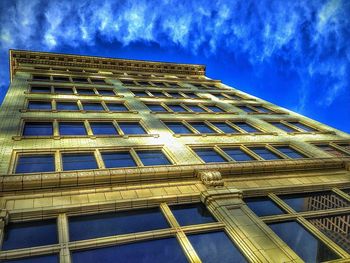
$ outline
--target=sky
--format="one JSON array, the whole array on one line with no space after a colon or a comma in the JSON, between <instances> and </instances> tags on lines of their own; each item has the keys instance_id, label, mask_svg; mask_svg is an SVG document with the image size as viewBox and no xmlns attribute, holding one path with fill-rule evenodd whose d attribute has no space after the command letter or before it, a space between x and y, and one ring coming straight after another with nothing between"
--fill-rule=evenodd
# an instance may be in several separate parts
<instances>
[{"instance_id":1,"label":"sky","mask_svg":"<svg viewBox=\"0 0 350 263\"><path fill-rule=\"evenodd\" d=\"M8 49L21 49L134 59L205 64L207 68L207 76L216 79L243 91L344 131L350 132L350 1L346 0L236 0L160 0L114 0L45 1L41 0L0 0L0 103L3 99L9 84Z\"/></svg>"}]
</instances>

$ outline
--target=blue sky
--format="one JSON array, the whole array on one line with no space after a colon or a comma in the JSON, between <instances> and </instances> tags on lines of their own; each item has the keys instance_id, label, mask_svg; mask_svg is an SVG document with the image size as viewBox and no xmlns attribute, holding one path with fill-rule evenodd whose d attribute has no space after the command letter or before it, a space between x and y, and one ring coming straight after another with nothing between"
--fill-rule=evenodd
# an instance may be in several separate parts
<instances>
[{"instance_id":1,"label":"blue sky","mask_svg":"<svg viewBox=\"0 0 350 263\"><path fill-rule=\"evenodd\" d=\"M78 1L0 0L0 100L1 102L9 84L8 67L8 49L12 48L136 59L206 64L208 76L222 81L239 89L342 130L350 133L350 0L263 0L259 1L249 0L236 1L230 0L173 1L169 0L157 1L134 0L108 1L85 0Z\"/></svg>"}]
</instances>

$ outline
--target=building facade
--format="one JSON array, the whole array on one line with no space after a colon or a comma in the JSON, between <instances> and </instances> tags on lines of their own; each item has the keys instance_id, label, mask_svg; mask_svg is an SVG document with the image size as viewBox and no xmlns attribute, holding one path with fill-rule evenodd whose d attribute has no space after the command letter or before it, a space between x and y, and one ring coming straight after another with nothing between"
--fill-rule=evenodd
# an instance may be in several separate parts
<instances>
[{"instance_id":1,"label":"building facade","mask_svg":"<svg viewBox=\"0 0 350 263\"><path fill-rule=\"evenodd\" d=\"M259 262L350 262L350 135L228 86L205 75L205 66L197 65L142 61L12 50L10 54L11 83L0 110L0 173L1 201L0 226L1 262Z\"/></svg>"}]
</instances>

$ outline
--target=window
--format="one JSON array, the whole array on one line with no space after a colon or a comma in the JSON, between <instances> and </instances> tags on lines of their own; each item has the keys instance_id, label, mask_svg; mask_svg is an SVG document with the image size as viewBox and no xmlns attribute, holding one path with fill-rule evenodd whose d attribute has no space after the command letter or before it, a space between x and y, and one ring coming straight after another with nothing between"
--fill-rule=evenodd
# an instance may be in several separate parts
<instances>
[{"instance_id":1,"label":"window","mask_svg":"<svg viewBox=\"0 0 350 263\"><path fill-rule=\"evenodd\" d=\"M204 109L199 106L195 105L185 105L192 110L194 112L206 112Z\"/></svg>"},{"instance_id":2,"label":"window","mask_svg":"<svg viewBox=\"0 0 350 263\"><path fill-rule=\"evenodd\" d=\"M247 106L243 105L237 105L239 106L235 106L242 110L248 113L255 112L257 111Z\"/></svg>"},{"instance_id":3,"label":"window","mask_svg":"<svg viewBox=\"0 0 350 263\"><path fill-rule=\"evenodd\" d=\"M187 112L187 110L180 105L168 105L169 108L175 112Z\"/></svg>"},{"instance_id":4,"label":"window","mask_svg":"<svg viewBox=\"0 0 350 263\"><path fill-rule=\"evenodd\" d=\"M274 202L267 197L256 197L252 198L248 198L244 199L245 202L252 211L258 216L266 216L284 214L283 210L277 206Z\"/></svg>"},{"instance_id":5,"label":"window","mask_svg":"<svg viewBox=\"0 0 350 263\"><path fill-rule=\"evenodd\" d=\"M87 111L104 111L105 109L103 107L101 103L91 103L93 102L89 103L85 102L83 104L83 109Z\"/></svg>"},{"instance_id":6,"label":"window","mask_svg":"<svg viewBox=\"0 0 350 263\"><path fill-rule=\"evenodd\" d=\"M293 159L307 158L306 157L306 156L300 153L294 149L288 146L274 146L274 148L275 148L284 154Z\"/></svg>"},{"instance_id":7,"label":"window","mask_svg":"<svg viewBox=\"0 0 350 263\"><path fill-rule=\"evenodd\" d=\"M76 77L72 77L73 81L73 82L80 83L89 83L87 78Z\"/></svg>"},{"instance_id":8,"label":"window","mask_svg":"<svg viewBox=\"0 0 350 263\"><path fill-rule=\"evenodd\" d=\"M78 94L83 95L95 95L95 93L93 89L84 89L78 88L77 91Z\"/></svg>"},{"instance_id":9,"label":"window","mask_svg":"<svg viewBox=\"0 0 350 263\"><path fill-rule=\"evenodd\" d=\"M259 111L259 112L266 113L271 113L274 112L269 109L263 106L256 105L253 107Z\"/></svg>"},{"instance_id":10,"label":"window","mask_svg":"<svg viewBox=\"0 0 350 263\"><path fill-rule=\"evenodd\" d=\"M132 81L125 80L121 81L123 85L134 85L136 84Z\"/></svg>"},{"instance_id":11,"label":"window","mask_svg":"<svg viewBox=\"0 0 350 263\"><path fill-rule=\"evenodd\" d=\"M151 83L147 82L138 81L137 83L142 86L150 86L150 84Z\"/></svg>"},{"instance_id":12,"label":"window","mask_svg":"<svg viewBox=\"0 0 350 263\"><path fill-rule=\"evenodd\" d=\"M191 98L199 98L196 94L192 93L184 93L185 95Z\"/></svg>"},{"instance_id":13,"label":"window","mask_svg":"<svg viewBox=\"0 0 350 263\"><path fill-rule=\"evenodd\" d=\"M112 122L90 122L90 125L94 135L117 135L117 132Z\"/></svg>"},{"instance_id":14,"label":"window","mask_svg":"<svg viewBox=\"0 0 350 263\"><path fill-rule=\"evenodd\" d=\"M90 79L93 84L100 84L101 85L106 84L105 80L104 79L100 79L92 78Z\"/></svg>"},{"instance_id":15,"label":"window","mask_svg":"<svg viewBox=\"0 0 350 263\"><path fill-rule=\"evenodd\" d=\"M34 93L51 93L51 87L47 86L31 86L31 92Z\"/></svg>"},{"instance_id":16,"label":"window","mask_svg":"<svg viewBox=\"0 0 350 263\"><path fill-rule=\"evenodd\" d=\"M180 122L166 122L167 127L172 130L175 134L192 134L193 132L182 123Z\"/></svg>"},{"instance_id":17,"label":"window","mask_svg":"<svg viewBox=\"0 0 350 263\"><path fill-rule=\"evenodd\" d=\"M71 88L56 87L54 88L55 92L55 93L62 94L74 94L73 89Z\"/></svg>"},{"instance_id":18,"label":"window","mask_svg":"<svg viewBox=\"0 0 350 263\"><path fill-rule=\"evenodd\" d=\"M16 166L15 173L26 173L45 172L51 172L55 171L54 155L50 154L42 154L40 155L20 155L18 158L17 164Z\"/></svg>"},{"instance_id":19,"label":"window","mask_svg":"<svg viewBox=\"0 0 350 263\"><path fill-rule=\"evenodd\" d=\"M30 110L50 110L52 109L51 104L51 102L47 101L48 102L44 101L29 101L28 104L27 108Z\"/></svg>"},{"instance_id":20,"label":"window","mask_svg":"<svg viewBox=\"0 0 350 263\"><path fill-rule=\"evenodd\" d=\"M217 133L214 130L205 123L203 122L191 122L190 124L199 132L203 134L208 133Z\"/></svg>"},{"instance_id":21,"label":"window","mask_svg":"<svg viewBox=\"0 0 350 263\"><path fill-rule=\"evenodd\" d=\"M171 210L177 220L181 226L193 225L198 224L203 224L207 223L216 222L216 221L211 214L207 209L202 203L196 203L198 204L180 205L175 205L170 207Z\"/></svg>"},{"instance_id":22,"label":"window","mask_svg":"<svg viewBox=\"0 0 350 263\"><path fill-rule=\"evenodd\" d=\"M160 92L155 92L153 91L151 92L153 96L158 97L167 97L164 93Z\"/></svg>"},{"instance_id":23,"label":"window","mask_svg":"<svg viewBox=\"0 0 350 263\"><path fill-rule=\"evenodd\" d=\"M248 161L255 160L255 158L254 158L245 152L241 149L237 147L235 148L223 148L222 150L228 155L235 161L241 162L242 161Z\"/></svg>"},{"instance_id":24,"label":"window","mask_svg":"<svg viewBox=\"0 0 350 263\"><path fill-rule=\"evenodd\" d=\"M168 92L168 94L175 98L185 98L180 94L175 92L175 93Z\"/></svg>"},{"instance_id":25,"label":"window","mask_svg":"<svg viewBox=\"0 0 350 263\"><path fill-rule=\"evenodd\" d=\"M63 110L78 111L79 109L79 108L76 102L56 102L56 106L57 110Z\"/></svg>"},{"instance_id":26,"label":"window","mask_svg":"<svg viewBox=\"0 0 350 263\"><path fill-rule=\"evenodd\" d=\"M122 103L106 103L107 106L110 111L128 111L127 107Z\"/></svg>"},{"instance_id":27,"label":"window","mask_svg":"<svg viewBox=\"0 0 350 263\"><path fill-rule=\"evenodd\" d=\"M268 149L264 147L252 147L248 149L252 150L255 154L257 154L258 155L265 160L269 160L282 159L282 158Z\"/></svg>"},{"instance_id":28,"label":"window","mask_svg":"<svg viewBox=\"0 0 350 263\"><path fill-rule=\"evenodd\" d=\"M60 135L87 135L87 134L84 123L82 122L60 122L59 125L59 131Z\"/></svg>"},{"instance_id":29,"label":"window","mask_svg":"<svg viewBox=\"0 0 350 263\"><path fill-rule=\"evenodd\" d=\"M59 263L58 255L54 254L49 254L51 255L35 256L31 256L26 258L12 259L6 260L2 260L3 263Z\"/></svg>"},{"instance_id":30,"label":"window","mask_svg":"<svg viewBox=\"0 0 350 263\"><path fill-rule=\"evenodd\" d=\"M326 144L323 145L314 145L317 147L329 154L333 156L338 156L336 157L343 156L348 156L350 155L330 145Z\"/></svg>"},{"instance_id":31,"label":"window","mask_svg":"<svg viewBox=\"0 0 350 263\"><path fill-rule=\"evenodd\" d=\"M289 121L287 122L299 128L304 131L309 132L313 132L317 131L317 130L307 125L296 121L294 122Z\"/></svg>"},{"instance_id":32,"label":"window","mask_svg":"<svg viewBox=\"0 0 350 263\"><path fill-rule=\"evenodd\" d=\"M239 133L239 131L235 129L231 126L228 124L224 122L213 122L211 123L225 133Z\"/></svg>"},{"instance_id":33,"label":"window","mask_svg":"<svg viewBox=\"0 0 350 263\"><path fill-rule=\"evenodd\" d=\"M98 168L95 158L93 153L74 153L70 154L62 154L62 158L63 168L64 171L75 170L96 169Z\"/></svg>"},{"instance_id":34,"label":"window","mask_svg":"<svg viewBox=\"0 0 350 263\"><path fill-rule=\"evenodd\" d=\"M113 90L106 90L98 89L98 93L101 95L106 96L114 96L116 95Z\"/></svg>"},{"instance_id":35,"label":"window","mask_svg":"<svg viewBox=\"0 0 350 263\"><path fill-rule=\"evenodd\" d=\"M26 122L24 126L23 132L23 136L52 136L53 134L53 126L51 122Z\"/></svg>"},{"instance_id":36,"label":"window","mask_svg":"<svg viewBox=\"0 0 350 263\"><path fill-rule=\"evenodd\" d=\"M235 122L234 124L243 130L249 133L252 133L261 132L249 124L245 122Z\"/></svg>"},{"instance_id":37,"label":"window","mask_svg":"<svg viewBox=\"0 0 350 263\"><path fill-rule=\"evenodd\" d=\"M129 167L133 167L137 165L129 152L102 152L101 154L106 168L110 168Z\"/></svg>"},{"instance_id":38,"label":"window","mask_svg":"<svg viewBox=\"0 0 350 263\"><path fill-rule=\"evenodd\" d=\"M164 165L167 165L171 164L167 157L164 154L161 150L140 150L136 151L140 159L144 166Z\"/></svg>"},{"instance_id":39,"label":"window","mask_svg":"<svg viewBox=\"0 0 350 263\"><path fill-rule=\"evenodd\" d=\"M227 99L227 97L219 93L215 94L217 93L213 94L211 94L218 98L223 99Z\"/></svg>"},{"instance_id":40,"label":"window","mask_svg":"<svg viewBox=\"0 0 350 263\"><path fill-rule=\"evenodd\" d=\"M194 150L199 157L206 163L223 162L227 162L227 160L225 159L214 150L215 149L209 148L200 148Z\"/></svg>"},{"instance_id":41,"label":"window","mask_svg":"<svg viewBox=\"0 0 350 263\"><path fill-rule=\"evenodd\" d=\"M65 76L53 76L53 81L58 82L70 82L70 81L69 77Z\"/></svg>"},{"instance_id":42,"label":"window","mask_svg":"<svg viewBox=\"0 0 350 263\"><path fill-rule=\"evenodd\" d=\"M33 75L32 78L33 81L50 81L50 76L46 75Z\"/></svg>"},{"instance_id":43,"label":"window","mask_svg":"<svg viewBox=\"0 0 350 263\"><path fill-rule=\"evenodd\" d=\"M156 112L166 112L167 110L162 106L158 104L148 104L146 105L151 111Z\"/></svg>"},{"instance_id":44,"label":"window","mask_svg":"<svg viewBox=\"0 0 350 263\"><path fill-rule=\"evenodd\" d=\"M279 122L271 122L269 123L280 129L286 132L298 132L298 131L294 129L291 127L290 127L283 123Z\"/></svg>"},{"instance_id":45,"label":"window","mask_svg":"<svg viewBox=\"0 0 350 263\"><path fill-rule=\"evenodd\" d=\"M144 134L146 133L142 126L141 127L140 123L134 122L118 122L119 126L125 135L134 134Z\"/></svg>"},{"instance_id":46,"label":"window","mask_svg":"<svg viewBox=\"0 0 350 263\"><path fill-rule=\"evenodd\" d=\"M149 96L146 92L142 91L132 91L135 96L142 97L148 97Z\"/></svg>"},{"instance_id":47,"label":"window","mask_svg":"<svg viewBox=\"0 0 350 263\"><path fill-rule=\"evenodd\" d=\"M153 84L159 87L166 87L164 83L158 82L153 82Z\"/></svg>"},{"instance_id":48,"label":"window","mask_svg":"<svg viewBox=\"0 0 350 263\"><path fill-rule=\"evenodd\" d=\"M217 106L214 106L206 105L204 106L214 112L223 112L225 111Z\"/></svg>"}]
</instances>

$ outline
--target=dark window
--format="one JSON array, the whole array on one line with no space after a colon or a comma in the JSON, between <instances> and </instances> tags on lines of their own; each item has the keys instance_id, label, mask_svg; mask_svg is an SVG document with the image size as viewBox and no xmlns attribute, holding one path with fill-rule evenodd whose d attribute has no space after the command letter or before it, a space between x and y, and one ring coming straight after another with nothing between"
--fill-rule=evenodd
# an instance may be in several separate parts
<instances>
[{"instance_id":1,"label":"dark window","mask_svg":"<svg viewBox=\"0 0 350 263\"><path fill-rule=\"evenodd\" d=\"M270 160L281 159L283 158L279 156L268 149L264 147L253 147L249 149L251 150L262 158L266 160Z\"/></svg>"},{"instance_id":2,"label":"dark window","mask_svg":"<svg viewBox=\"0 0 350 263\"><path fill-rule=\"evenodd\" d=\"M81 88L77 89L78 94L85 95L95 95L95 93L93 89L79 89Z\"/></svg>"},{"instance_id":3,"label":"dark window","mask_svg":"<svg viewBox=\"0 0 350 263\"><path fill-rule=\"evenodd\" d=\"M175 217L181 226L200 224L210 223L212 222L216 222L216 221L211 214L207 209L202 203L196 203L198 204L180 205L171 206L171 210L173 213Z\"/></svg>"},{"instance_id":4,"label":"dark window","mask_svg":"<svg viewBox=\"0 0 350 263\"><path fill-rule=\"evenodd\" d=\"M105 152L101 154L106 168L110 168L127 167L133 167L137 165L129 152Z\"/></svg>"},{"instance_id":5,"label":"dark window","mask_svg":"<svg viewBox=\"0 0 350 263\"><path fill-rule=\"evenodd\" d=\"M29 101L28 104L28 109L33 110L50 110L52 109L51 104L51 102L41 101Z\"/></svg>"},{"instance_id":6,"label":"dark window","mask_svg":"<svg viewBox=\"0 0 350 263\"><path fill-rule=\"evenodd\" d=\"M217 94L211 94L218 98L222 99L226 99L228 98L223 95L219 93Z\"/></svg>"},{"instance_id":7,"label":"dark window","mask_svg":"<svg viewBox=\"0 0 350 263\"><path fill-rule=\"evenodd\" d=\"M73 170L74 170L97 169L98 167L93 153L76 153L72 154L62 154L63 169L64 171Z\"/></svg>"},{"instance_id":8,"label":"dark window","mask_svg":"<svg viewBox=\"0 0 350 263\"><path fill-rule=\"evenodd\" d=\"M179 88L180 86L178 84L174 83L168 83L169 86L173 88Z\"/></svg>"},{"instance_id":9,"label":"dark window","mask_svg":"<svg viewBox=\"0 0 350 263\"><path fill-rule=\"evenodd\" d=\"M175 98L183 98L183 96L181 94L177 93L172 93L168 92L168 94Z\"/></svg>"},{"instance_id":10,"label":"dark window","mask_svg":"<svg viewBox=\"0 0 350 263\"><path fill-rule=\"evenodd\" d=\"M144 134L146 133L142 126L139 123L135 122L122 122L118 123L124 134L128 135L129 134Z\"/></svg>"},{"instance_id":11,"label":"dark window","mask_svg":"<svg viewBox=\"0 0 350 263\"><path fill-rule=\"evenodd\" d=\"M107 106L110 111L128 111L127 107L122 103L107 103Z\"/></svg>"},{"instance_id":12,"label":"dark window","mask_svg":"<svg viewBox=\"0 0 350 263\"><path fill-rule=\"evenodd\" d=\"M263 113L271 113L274 111L269 110L271 109L266 108L263 106L254 106L254 108L255 108L259 111Z\"/></svg>"},{"instance_id":13,"label":"dark window","mask_svg":"<svg viewBox=\"0 0 350 263\"><path fill-rule=\"evenodd\" d=\"M166 220L159 209L160 208L153 208L149 209L142 209L129 211L106 213L91 215L69 217L69 228L70 240L72 241L88 239L99 237L118 235L132 233L161 229L169 227Z\"/></svg>"},{"instance_id":14,"label":"dark window","mask_svg":"<svg viewBox=\"0 0 350 263\"><path fill-rule=\"evenodd\" d=\"M134 85L136 84L132 81L122 80L124 81L121 81L123 85Z\"/></svg>"},{"instance_id":15,"label":"dark window","mask_svg":"<svg viewBox=\"0 0 350 263\"><path fill-rule=\"evenodd\" d=\"M198 96L196 94L192 93L183 93L186 95L191 98L198 98Z\"/></svg>"},{"instance_id":16,"label":"dark window","mask_svg":"<svg viewBox=\"0 0 350 263\"><path fill-rule=\"evenodd\" d=\"M79 108L76 102L56 102L56 106L57 110L70 110L75 111L79 110Z\"/></svg>"},{"instance_id":17,"label":"dark window","mask_svg":"<svg viewBox=\"0 0 350 263\"><path fill-rule=\"evenodd\" d=\"M224 122L213 122L211 123L225 133L239 133L239 131L235 129L231 126Z\"/></svg>"},{"instance_id":18,"label":"dark window","mask_svg":"<svg viewBox=\"0 0 350 263\"><path fill-rule=\"evenodd\" d=\"M251 108L247 106L242 105L240 106L235 106L242 110L248 113L252 112L256 112L256 110L254 110Z\"/></svg>"},{"instance_id":19,"label":"dark window","mask_svg":"<svg viewBox=\"0 0 350 263\"><path fill-rule=\"evenodd\" d=\"M158 97L167 97L164 93L160 92L155 92L153 91L151 92L153 96Z\"/></svg>"},{"instance_id":20,"label":"dark window","mask_svg":"<svg viewBox=\"0 0 350 263\"><path fill-rule=\"evenodd\" d=\"M72 258L74 263L93 263L97 262L112 263L116 262L116 259L120 259L125 262L123 259L127 259L127 262L134 263L138 262L147 263L161 263L165 262L170 263L186 263L188 262L183 252L176 239L177 238L168 238L164 239L150 240L138 242L115 246L89 250L73 251Z\"/></svg>"},{"instance_id":21,"label":"dark window","mask_svg":"<svg viewBox=\"0 0 350 263\"><path fill-rule=\"evenodd\" d=\"M104 90L98 89L98 93L105 96L115 96L116 94L112 91L114 90Z\"/></svg>"},{"instance_id":22,"label":"dark window","mask_svg":"<svg viewBox=\"0 0 350 263\"><path fill-rule=\"evenodd\" d=\"M213 149L209 148L203 148L199 149L195 149L195 151L200 158L206 163L221 162L227 162L227 160L225 159L220 155Z\"/></svg>"},{"instance_id":23,"label":"dark window","mask_svg":"<svg viewBox=\"0 0 350 263\"><path fill-rule=\"evenodd\" d=\"M183 123L179 122L166 122L166 124L170 130L171 129L175 134L189 134L194 133L186 127Z\"/></svg>"},{"instance_id":24,"label":"dark window","mask_svg":"<svg viewBox=\"0 0 350 263\"><path fill-rule=\"evenodd\" d=\"M168 105L169 109L170 108L175 112L186 112L187 110L180 105Z\"/></svg>"},{"instance_id":25,"label":"dark window","mask_svg":"<svg viewBox=\"0 0 350 263\"><path fill-rule=\"evenodd\" d=\"M324 244L307 231L298 223L294 221L290 221L288 222L276 223L268 224L271 229L297 254L306 262L320 262L327 261L340 258Z\"/></svg>"},{"instance_id":26,"label":"dark window","mask_svg":"<svg viewBox=\"0 0 350 263\"><path fill-rule=\"evenodd\" d=\"M235 122L234 124L242 129L247 132L250 133L261 132L249 124L244 122Z\"/></svg>"},{"instance_id":27,"label":"dark window","mask_svg":"<svg viewBox=\"0 0 350 263\"><path fill-rule=\"evenodd\" d=\"M24 136L52 136L53 134L53 126L51 122L26 122L24 126L23 135Z\"/></svg>"},{"instance_id":28,"label":"dark window","mask_svg":"<svg viewBox=\"0 0 350 263\"><path fill-rule=\"evenodd\" d=\"M58 243L57 232L56 220L44 220L42 221L29 222L21 223L9 223L5 228L4 243L3 241L2 250L7 250L23 248L39 246L48 245Z\"/></svg>"},{"instance_id":29,"label":"dark window","mask_svg":"<svg viewBox=\"0 0 350 263\"><path fill-rule=\"evenodd\" d=\"M74 93L72 88L60 88L56 87L54 88L55 92L55 93L62 94L72 94Z\"/></svg>"},{"instance_id":30,"label":"dark window","mask_svg":"<svg viewBox=\"0 0 350 263\"><path fill-rule=\"evenodd\" d=\"M83 109L87 111L103 111L105 110L102 105L101 103L88 103L84 102L83 105Z\"/></svg>"},{"instance_id":31,"label":"dark window","mask_svg":"<svg viewBox=\"0 0 350 263\"><path fill-rule=\"evenodd\" d=\"M51 93L51 87L45 86L31 86L31 92L34 93Z\"/></svg>"},{"instance_id":32,"label":"dark window","mask_svg":"<svg viewBox=\"0 0 350 263\"><path fill-rule=\"evenodd\" d=\"M44 172L51 172L55 171L54 155L50 154L44 154L42 155L20 155L18 159L15 173L25 173Z\"/></svg>"},{"instance_id":33,"label":"dark window","mask_svg":"<svg viewBox=\"0 0 350 263\"><path fill-rule=\"evenodd\" d=\"M90 122L90 125L94 135L117 135L117 132L112 122Z\"/></svg>"},{"instance_id":34,"label":"dark window","mask_svg":"<svg viewBox=\"0 0 350 263\"><path fill-rule=\"evenodd\" d=\"M236 148L223 148L222 150L234 160L237 161L248 161L255 160L255 158L254 158L242 150L238 147Z\"/></svg>"},{"instance_id":35,"label":"dark window","mask_svg":"<svg viewBox=\"0 0 350 263\"><path fill-rule=\"evenodd\" d=\"M199 132L203 134L208 133L217 133L214 130L205 123L203 122L191 122L190 124Z\"/></svg>"},{"instance_id":36,"label":"dark window","mask_svg":"<svg viewBox=\"0 0 350 263\"><path fill-rule=\"evenodd\" d=\"M235 94L225 94L228 95L230 99L236 100L240 100L243 98Z\"/></svg>"},{"instance_id":37,"label":"dark window","mask_svg":"<svg viewBox=\"0 0 350 263\"><path fill-rule=\"evenodd\" d=\"M87 135L87 134L84 123L82 122L60 122L59 125L59 131L60 135Z\"/></svg>"},{"instance_id":38,"label":"dark window","mask_svg":"<svg viewBox=\"0 0 350 263\"><path fill-rule=\"evenodd\" d=\"M165 84L160 82L153 82L153 84L159 87L165 87Z\"/></svg>"},{"instance_id":39,"label":"dark window","mask_svg":"<svg viewBox=\"0 0 350 263\"><path fill-rule=\"evenodd\" d=\"M138 150L137 153L142 162L144 166L163 165L167 165L171 164L167 157L164 154L161 150L150 150L144 151Z\"/></svg>"},{"instance_id":40,"label":"dark window","mask_svg":"<svg viewBox=\"0 0 350 263\"><path fill-rule=\"evenodd\" d=\"M284 213L273 201L266 197L260 197L256 198L248 198L244 199L245 202L252 211L258 216L264 216L275 215L284 214Z\"/></svg>"},{"instance_id":41,"label":"dark window","mask_svg":"<svg viewBox=\"0 0 350 263\"><path fill-rule=\"evenodd\" d=\"M70 81L69 77L63 76L53 76L53 80L57 82L70 82Z\"/></svg>"},{"instance_id":42,"label":"dark window","mask_svg":"<svg viewBox=\"0 0 350 263\"><path fill-rule=\"evenodd\" d=\"M286 132L298 132L298 131L290 127L285 124L278 122L271 122L269 123L280 129Z\"/></svg>"},{"instance_id":43,"label":"dark window","mask_svg":"<svg viewBox=\"0 0 350 263\"><path fill-rule=\"evenodd\" d=\"M216 106L205 105L205 107L209 109L214 112L222 112L224 111L220 108Z\"/></svg>"},{"instance_id":44,"label":"dark window","mask_svg":"<svg viewBox=\"0 0 350 263\"><path fill-rule=\"evenodd\" d=\"M200 234L188 235L188 238L190 242L199 256L202 262L209 262L232 263L245 263L247 262L240 252L232 242L225 232L221 231L216 232L212 232Z\"/></svg>"},{"instance_id":45,"label":"dark window","mask_svg":"<svg viewBox=\"0 0 350 263\"><path fill-rule=\"evenodd\" d=\"M307 132L312 132L317 131L317 130L309 126L299 122L293 122L289 121L288 123L289 123Z\"/></svg>"},{"instance_id":46,"label":"dark window","mask_svg":"<svg viewBox=\"0 0 350 263\"><path fill-rule=\"evenodd\" d=\"M196 112L205 112L205 110L199 106L195 105L185 105L193 111Z\"/></svg>"},{"instance_id":47,"label":"dark window","mask_svg":"<svg viewBox=\"0 0 350 263\"><path fill-rule=\"evenodd\" d=\"M135 96L142 97L148 97L149 96L146 92L142 91L132 91Z\"/></svg>"},{"instance_id":48,"label":"dark window","mask_svg":"<svg viewBox=\"0 0 350 263\"><path fill-rule=\"evenodd\" d=\"M33 75L32 78L33 81L50 81L50 76L44 75Z\"/></svg>"},{"instance_id":49,"label":"dark window","mask_svg":"<svg viewBox=\"0 0 350 263\"><path fill-rule=\"evenodd\" d=\"M142 86L150 86L150 84L151 83L147 82L138 81L138 84Z\"/></svg>"},{"instance_id":50,"label":"dark window","mask_svg":"<svg viewBox=\"0 0 350 263\"><path fill-rule=\"evenodd\" d=\"M90 79L92 83L97 84L106 84L105 80L103 79L91 79L93 78Z\"/></svg>"},{"instance_id":51,"label":"dark window","mask_svg":"<svg viewBox=\"0 0 350 263\"><path fill-rule=\"evenodd\" d=\"M82 71L82 69L67 69L71 72L77 72L81 73Z\"/></svg>"},{"instance_id":52,"label":"dark window","mask_svg":"<svg viewBox=\"0 0 350 263\"><path fill-rule=\"evenodd\" d=\"M188 83L195 87L199 88L203 88L205 86L200 85L202 84L192 83Z\"/></svg>"},{"instance_id":53,"label":"dark window","mask_svg":"<svg viewBox=\"0 0 350 263\"><path fill-rule=\"evenodd\" d=\"M46 255L42 256L35 256L31 257L14 259L10 260L3 260L0 262L5 263L58 263L59 261L58 256L56 255Z\"/></svg>"},{"instance_id":54,"label":"dark window","mask_svg":"<svg viewBox=\"0 0 350 263\"><path fill-rule=\"evenodd\" d=\"M87 78L82 78L74 77L72 78L74 82L81 83L89 83Z\"/></svg>"},{"instance_id":55,"label":"dark window","mask_svg":"<svg viewBox=\"0 0 350 263\"><path fill-rule=\"evenodd\" d=\"M297 212L322 210L344 207L347 207L350 203L344 199L332 192L328 191L329 192L322 192L306 193L300 194L284 195L278 196L286 203Z\"/></svg>"},{"instance_id":56,"label":"dark window","mask_svg":"<svg viewBox=\"0 0 350 263\"><path fill-rule=\"evenodd\" d=\"M315 145L319 148L324 151L333 156L338 156L336 157L342 156L346 156L350 155L346 153L329 145Z\"/></svg>"},{"instance_id":57,"label":"dark window","mask_svg":"<svg viewBox=\"0 0 350 263\"><path fill-rule=\"evenodd\" d=\"M274 146L274 148L275 148L284 154L293 159L306 158L306 156L300 153L294 149L288 146Z\"/></svg>"},{"instance_id":58,"label":"dark window","mask_svg":"<svg viewBox=\"0 0 350 263\"><path fill-rule=\"evenodd\" d=\"M156 112L165 112L167 111L163 106L155 104L147 104L147 106L151 111Z\"/></svg>"}]
</instances>

